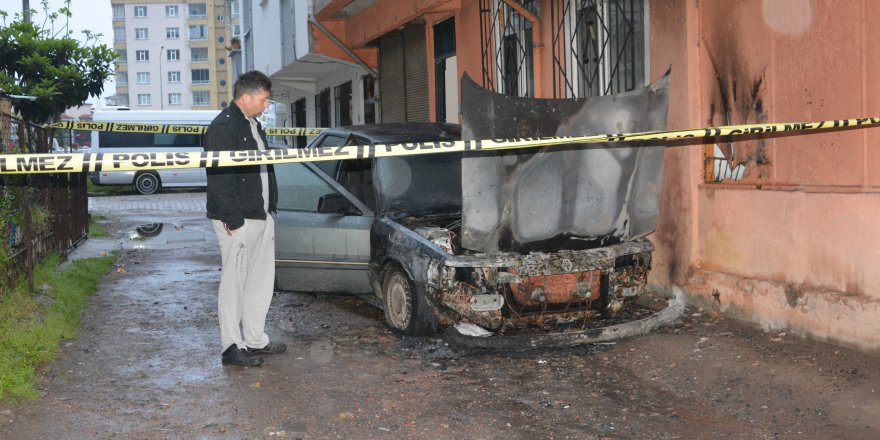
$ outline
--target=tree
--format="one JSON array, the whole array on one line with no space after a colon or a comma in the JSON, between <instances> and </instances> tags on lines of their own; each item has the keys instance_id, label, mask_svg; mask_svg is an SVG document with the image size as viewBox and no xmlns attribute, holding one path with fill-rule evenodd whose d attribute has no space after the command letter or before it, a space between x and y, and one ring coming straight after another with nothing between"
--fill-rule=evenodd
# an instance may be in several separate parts
<instances>
[{"instance_id":1,"label":"tree","mask_svg":"<svg viewBox=\"0 0 880 440\"><path fill-rule=\"evenodd\" d=\"M86 38L83 43L71 37L73 31L68 30L67 22L72 15L69 8L70 0L65 1L66 7L60 8L57 12L49 13L47 0L43 0L42 4L45 15L43 22L38 25L25 20L22 14L16 13L12 22L7 25L8 12L0 11L3 22L0 32L0 89L7 94L35 95L36 101L25 101L17 103L16 107L23 118L32 122L41 123L53 121L67 108L83 104L90 95L100 95L104 87L104 81L114 72L116 53L111 47L96 43L101 34L94 34L87 30L82 32ZM35 17L36 11L30 10L30 16ZM55 29L58 20L60 29Z\"/></svg>"}]
</instances>

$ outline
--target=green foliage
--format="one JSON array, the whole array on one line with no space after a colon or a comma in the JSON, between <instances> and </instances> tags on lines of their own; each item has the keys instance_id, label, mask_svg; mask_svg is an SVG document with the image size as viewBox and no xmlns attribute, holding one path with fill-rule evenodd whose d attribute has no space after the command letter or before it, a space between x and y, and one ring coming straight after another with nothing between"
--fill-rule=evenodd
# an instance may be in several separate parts
<instances>
[{"instance_id":1,"label":"green foliage","mask_svg":"<svg viewBox=\"0 0 880 440\"><path fill-rule=\"evenodd\" d=\"M24 119L38 123L45 123L53 120L67 108L80 105L91 95L100 95L104 87L104 81L112 74L115 67L116 52L110 47L95 42L100 35L85 30L86 42L82 43L71 37L66 24L71 15L69 8L70 0L66 0L67 6L54 13L48 12L48 2L44 0L42 4L47 18L40 24L26 22L20 14L15 14L14 19L7 25L8 14L2 11L3 24L0 28L0 59L0 88L7 93L37 96L37 100L33 102L25 101L17 103L16 107ZM56 21L60 23L63 19L64 25L55 30ZM37 11L31 11L32 17Z\"/></svg>"},{"instance_id":2,"label":"green foliage","mask_svg":"<svg viewBox=\"0 0 880 440\"><path fill-rule=\"evenodd\" d=\"M53 359L59 347L60 340L77 338L81 314L87 300L97 289L98 284L119 256L117 251L111 256L74 261L63 273L57 270L59 259L57 255L47 259L37 267L35 274L35 285L46 286L44 291L37 295L27 291L27 284L23 279L12 289L0 290L0 401L7 401L19 398L36 396L35 381L37 368Z\"/></svg>"},{"instance_id":3,"label":"green foliage","mask_svg":"<svg viewBox=\"0 0 880 440\"><path fill-rule=\"evenodd\" d=\"M0 240L3 240L0 243L0 271L7 272L7 267L11 260L11 250L9 247L9 234L7 230L9 224L15 222L15 219L20 216L17 206L15 196L12 188L4 186L0 187Z\"/></svg>"},{"instance_id":4,"label":"green foliage","mask_svg":"<svg viewBox=\"0 0 880 440\"><path fill-rule=\"evenodd\" d=\"M110 236L106 228L100 224L96 223L97 220L101 220L104 218L99 215L91 215L89 221L89 238L106 238Z\"/></svg>"}]
</instances>

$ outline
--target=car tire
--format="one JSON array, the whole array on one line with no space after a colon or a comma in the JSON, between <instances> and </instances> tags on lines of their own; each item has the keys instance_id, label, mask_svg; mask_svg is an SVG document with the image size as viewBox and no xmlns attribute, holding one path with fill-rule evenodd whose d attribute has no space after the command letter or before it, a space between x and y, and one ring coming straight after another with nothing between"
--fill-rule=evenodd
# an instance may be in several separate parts
<instances>
[{"instance_id":1,"label":"car tire","mask_svg":"<svg viewBox=\"0 0 880 440\"><path fill-rule=\"evenodd\" d=\"M143 195L150 195L156 193L160 186L160 182L158 176L152 173L141 173L136 176L134 183L134 189L139 193Z\"/></svg>"},{"instance_id":2,"label":"car tire","mask_svg":"<svg viewBox=\"0 0 880 440\"><path fill-rule=\"evenodd\" d=\"M408 274L397 264L391 264L385 271L383 279L383 299L384 311L387 324L394 332L412 336L421 336L433 334L437 329L437 321L432 308L423 294L418 291Z\"/></svg>"}]
</instances>

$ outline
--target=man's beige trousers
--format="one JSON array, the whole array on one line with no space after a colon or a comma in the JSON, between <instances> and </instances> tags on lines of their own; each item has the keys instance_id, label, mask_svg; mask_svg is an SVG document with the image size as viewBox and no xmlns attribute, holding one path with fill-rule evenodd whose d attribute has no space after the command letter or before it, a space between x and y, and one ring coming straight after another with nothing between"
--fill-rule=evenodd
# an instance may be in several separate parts
<instances>
[{"instance_id":1,"label":"man's beige trousers","mask_svg":"<svg viewBox=\"0 0 880 440\"><path fill-rule=\"evenodd\" d=\"M270 342L264 330L266 319L273 293L275 268L274 263L274 221L270 214L266 220L258 220L246 219L243 226L229 235L220 220L212 220L214 230L217 236L221 252L222 268L218 299L218 314L223 352L233 343L239 348L262 348Z\"/></svg>"}]
</instances>

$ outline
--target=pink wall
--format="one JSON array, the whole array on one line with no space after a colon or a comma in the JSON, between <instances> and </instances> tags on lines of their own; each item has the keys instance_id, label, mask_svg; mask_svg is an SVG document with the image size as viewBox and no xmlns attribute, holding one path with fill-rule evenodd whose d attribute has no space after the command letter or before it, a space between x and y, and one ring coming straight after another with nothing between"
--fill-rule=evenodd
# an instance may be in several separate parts
<instances>
[{"instance_id":1,"label":"pink wall","mask_svg":"<svg viewBox=\"0 0 880 440\"><path fill-rule=\"evenodd\" d=\"M661 214L653 240L658 247L653 282L686 284L691 292L703 295L722 312L772 329L785 329L870 350L880 350L880 185L880 128L734 142L732 158L745 164L748 170L742 182L702 183L706 146L669 147ZM770 121L779 122L880 116L880 88L874 80L880 73L880 45L875 32L880 26L868 17L878 17L880 3L867 0L836 2L829 0L744 0L733 5L726 1L651 1L651 72L662 72L671 64L673 68L670 105L670 128Z\"/></svg>"}]
</instances>

